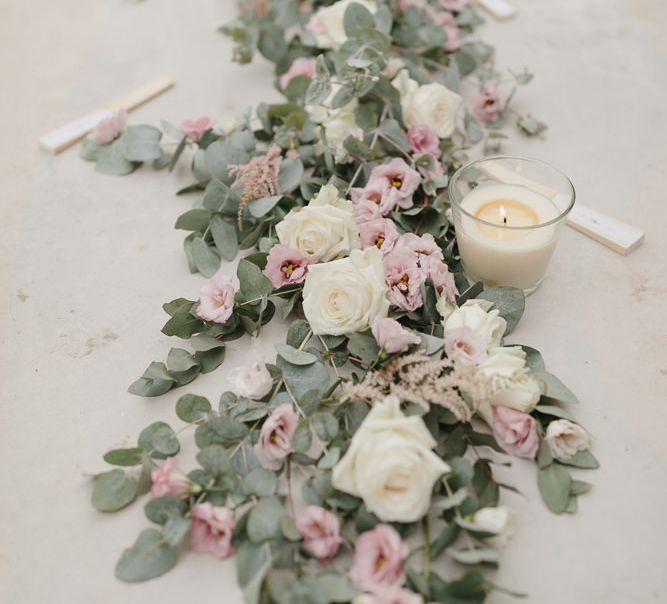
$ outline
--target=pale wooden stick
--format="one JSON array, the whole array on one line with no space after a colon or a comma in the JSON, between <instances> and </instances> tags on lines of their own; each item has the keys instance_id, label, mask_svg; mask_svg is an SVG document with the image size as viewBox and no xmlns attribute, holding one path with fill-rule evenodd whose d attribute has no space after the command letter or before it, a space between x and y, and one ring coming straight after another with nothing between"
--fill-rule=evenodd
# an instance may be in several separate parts
<instances>
[{"instance_id":1,"label":"pale wooden stick","mask_svg":"<svg viewBox=\"0 0 667 604\"><path fill-rule=\"evenodd\" d=\"M106 104L100 109L77 119L43 136L39 140L40 146L54 154L59 153L81 139L93 129L102 120L112 115L114 111L124 108L129 111L137 107L165 91L174 85L174 81L171 77L162 76L121 97Z\"/></svg>"},{"instance_id":2,"label":"pale wooden stick","mask_svg":"<svg viewBox=\"0 0 667 604\"><path fill-rule=\"evenodd\" d=\"M627 255L640 245L645 236L645 232L641 229L623 222L580 204L576 203L567 216L566 220L567 224L620 254ZM479 168L482 173L493 179L506 184L518 184L539 192L551 199L560 211L564 211L569 204L569 195L556 191L497 164L486 164L482 163Z\"/></svg>"}]
</instances>

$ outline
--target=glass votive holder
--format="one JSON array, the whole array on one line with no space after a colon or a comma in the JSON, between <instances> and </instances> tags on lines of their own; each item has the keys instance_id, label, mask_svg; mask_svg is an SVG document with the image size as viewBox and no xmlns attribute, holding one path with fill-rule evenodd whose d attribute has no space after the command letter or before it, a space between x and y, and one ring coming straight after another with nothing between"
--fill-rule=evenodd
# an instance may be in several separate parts
<instances>
[{"instance_id":1,"label":"glass votive holder","mask_svg":"<svg viewBox=\"0 0 667 604\"><path fill-rule=\"evenodd\" d=\"M451 178L448 191L461 261L466 277L474 282L481 281L487 286L509 286L522 289L526 295L533 293L541 283L560 234L560 230L575 202L575 190L569 179L560 171L540 160L515 156L495 156L474 161L460 168Z\"/></svg>"}]
</instances>

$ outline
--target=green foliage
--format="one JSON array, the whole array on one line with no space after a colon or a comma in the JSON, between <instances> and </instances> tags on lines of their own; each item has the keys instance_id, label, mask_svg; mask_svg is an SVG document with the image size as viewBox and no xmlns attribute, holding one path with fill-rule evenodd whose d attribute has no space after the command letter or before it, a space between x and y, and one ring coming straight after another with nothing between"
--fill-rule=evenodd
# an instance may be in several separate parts
<instances>
[{"instance_id":1,"label":"green foliage","mask_svg":"<svg viewBox=\"0 0 667 604\"><path fill-rule=\"evenodd\" d=\"M143 582L161 576L175 565L178 557L173 547L166 543L164 537L158 530L150 528L142 531L133 545L124 551L116 566L116 578L126 582Z\"/></svg>"},{"instance_id":2,"label":"green foliage","mask_svg":"<svg viewBox=\"0 0 667 604\"><path fill-rule=\"evenodd\" d=\"M101 512L114 512L119 510L126 506L134 500L137 494L137 480L128 475L123 470L115 469L110 471L99 474L95 476L91 500L94 507Z\"/></svg>"}]
</instances>

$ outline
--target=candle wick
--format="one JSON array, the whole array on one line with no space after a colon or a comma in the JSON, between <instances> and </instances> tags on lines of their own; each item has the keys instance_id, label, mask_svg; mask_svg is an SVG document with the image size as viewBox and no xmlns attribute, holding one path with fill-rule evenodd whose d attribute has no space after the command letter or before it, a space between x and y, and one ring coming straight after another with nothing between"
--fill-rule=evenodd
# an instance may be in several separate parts
<instances>
[{"instance_id":1,"label":"candle wick","mask_svg":"<svg viewBox=\"0 0 667 604\"><path fill-rule=\"evenodd\" d=\"M505 215L503 218L503 224L506 225L507 223L507 218Z\"/></svg>"}]
</instances>

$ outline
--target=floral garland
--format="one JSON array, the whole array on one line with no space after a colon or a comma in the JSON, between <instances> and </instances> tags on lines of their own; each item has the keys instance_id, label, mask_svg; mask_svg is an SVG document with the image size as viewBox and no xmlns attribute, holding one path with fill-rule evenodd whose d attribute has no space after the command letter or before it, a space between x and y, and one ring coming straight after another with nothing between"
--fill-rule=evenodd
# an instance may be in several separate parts
<instances>
[{"instance_id":1,"label":"floral garland","mask_svg":"<svg viewBox=\"0 0 667 604\"><path fill-rule=\"evenodd\" d=\"M216 409L205 397L185 393L176 403L176 414L186 424L176 432L165 422L154 422L140 433L136 447L108 451L104 461L119 467L95 476L91 503L102 512L118 511L150 490L144 512L152 523L120 557L115 576L124 581L144 581L166 573L186 548L223 559L235 555L244 601L284 604L344 602L367 603L482 602L496 586L482 571L499 563L499 550L511 530L511 511L498 505L503 484L495 480L490 450L536 461L538 485L546 504L554 513L573 512L591 484L572 478L566 467L596 468L588 433L573 420L567 407L577 399L545 366L539 352L526 346L503 346L503 338L514 329L524 309L524 293L512 288L488 288L468 283L461 271L446 195L448 177L466 161L468 148L483 142L484 152L498 147L516 87L530 81L529 73L513 74L511 91L492 66L493 48L471 37L481 19L466 0L339 1L329 5L315 1L253 0L242 4L240 17L222 29L236 41L235 60L248 63L256 49L276 65L276 85L287 99L221 126L207 117L159 128L127 124L124 112L102 123L84 143L81 154L104 173L126 174L148 160L157 169L172 168L190 151L193 182L178 193L199 193L193 208L179 217L175 227L189 232L183 243L190 270L206 277L199 300L177 299L163 305L169 317L162 332L189 342L192 351L173 347L164 362L153 362L129 390L139 396L159 396L217 368L224 361L226 341L257 334L278 309L291 323L273 365L259 361L234 373L234 392L224 392ZM179 434L193 427L199 467L186 474L178 468ZM515 118L521 131L538 135L545 126L530 115ZM220 269L221 259L233 260L240 250L254 250L240 259L235 276ZM470 104L461 95L464 85L475 90Z\"/></svg>"}]
</instances>

